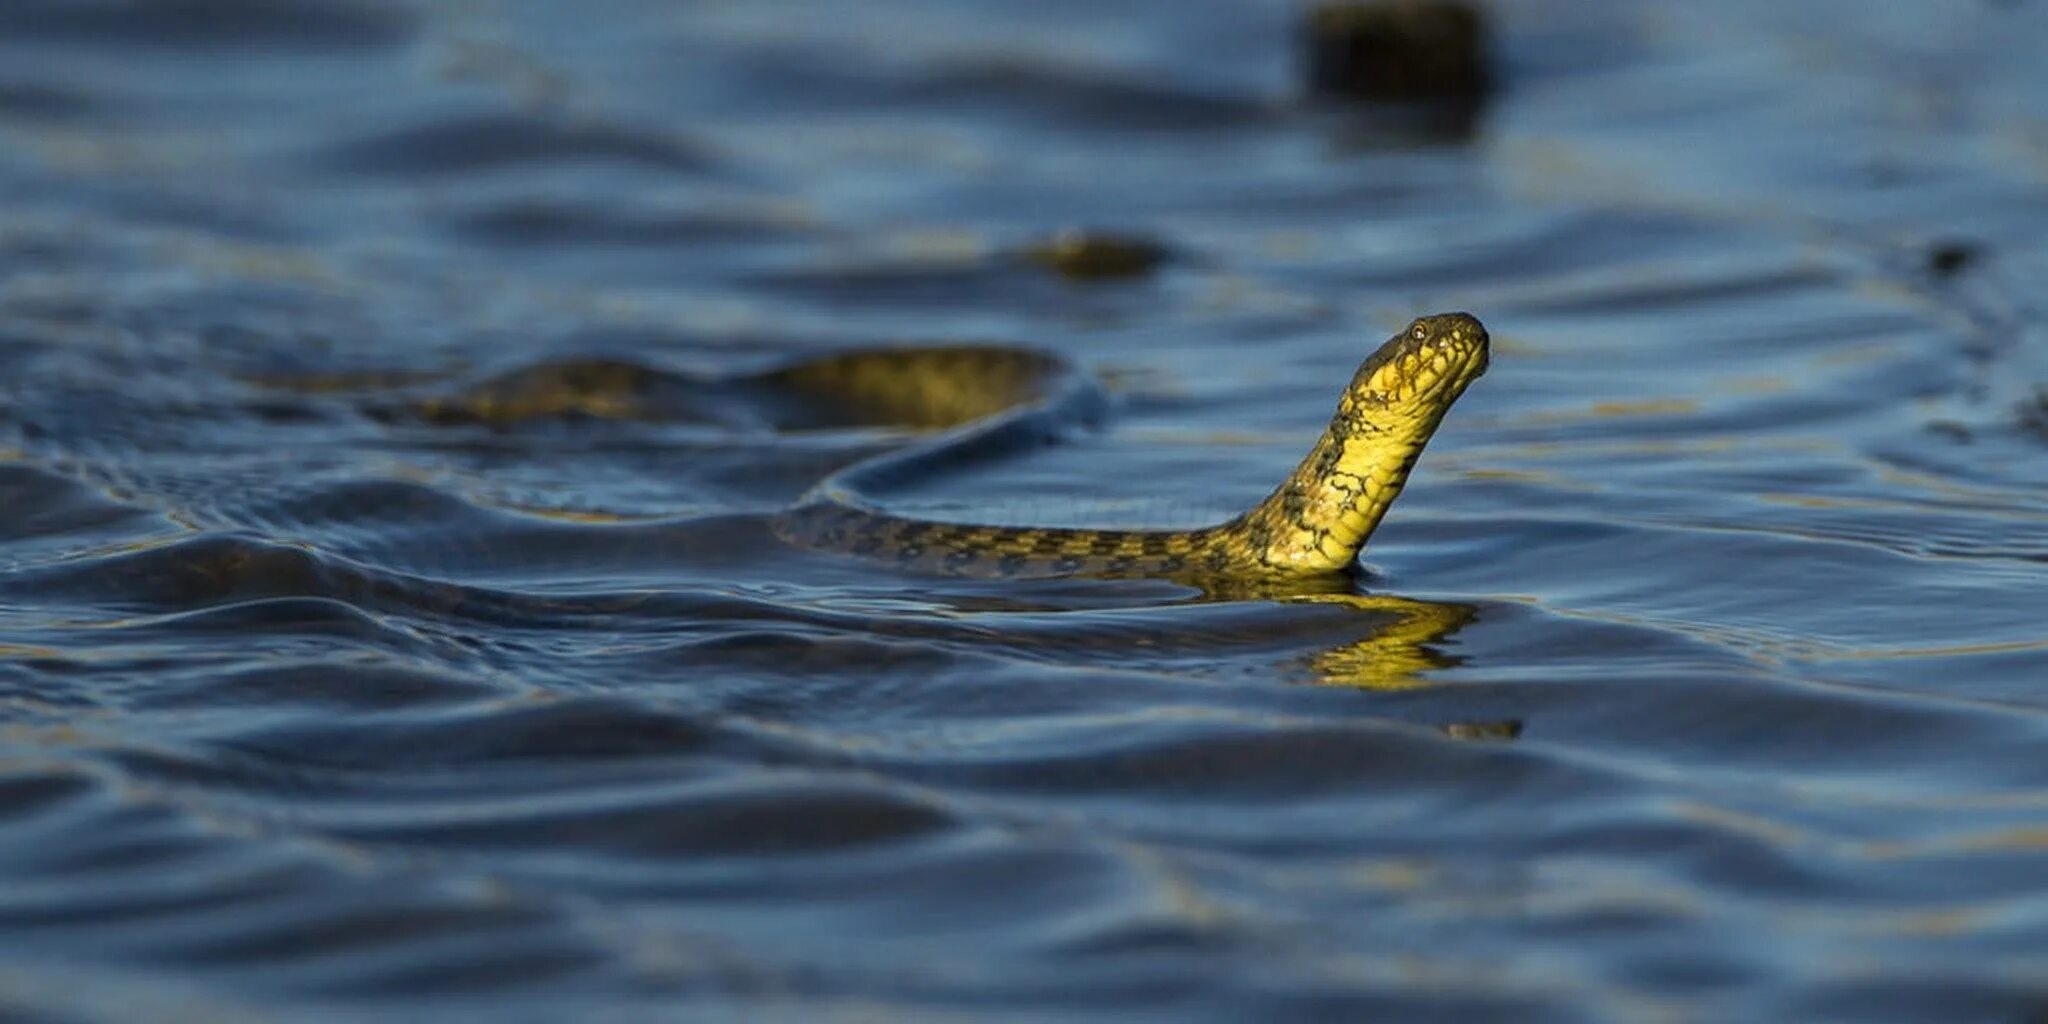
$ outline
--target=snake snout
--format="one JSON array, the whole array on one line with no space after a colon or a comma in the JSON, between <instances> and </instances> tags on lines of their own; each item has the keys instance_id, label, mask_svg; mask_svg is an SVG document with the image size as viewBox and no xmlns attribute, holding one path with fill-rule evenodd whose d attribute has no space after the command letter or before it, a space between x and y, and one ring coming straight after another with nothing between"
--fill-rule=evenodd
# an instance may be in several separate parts
<instances>
[{"instance_id":1,"label":"snake snout","mask_svg":"<svg viewBox=\"0 0 2048 1024\"><path fill-rule=\"evenodd\" d=\"M1354 384L1355 394L1377 403L1400 402L1447 403L1468 383L1486 371L1489 360L1489 338L1485 327L1469 313L1453 312L1416 318L1406 329L1392 338L1362 366Z\"/></svg>"},{"instance_id":2,"label":"snake snout","mask_svg":"<svg viewBox=\"0 0 2048 1024\"><path fill-rule=\"evenodd\" d=\"M1470 313L1452 312L1419 318L1411 324L1407 335L1417 340L1420 350L1445 355L1454 359L1476 361L1475 376L1486 368L1491 340L1484 325Z\"/></svg>"}]
</instances>

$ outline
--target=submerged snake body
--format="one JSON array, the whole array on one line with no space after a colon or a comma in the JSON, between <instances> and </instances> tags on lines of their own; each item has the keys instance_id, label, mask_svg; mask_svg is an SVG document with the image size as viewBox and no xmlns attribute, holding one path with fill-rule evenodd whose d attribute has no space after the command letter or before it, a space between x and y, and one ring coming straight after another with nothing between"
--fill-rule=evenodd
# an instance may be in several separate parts
<instances>
[{"instance_id":1,"label":"submerged snake body","mask_svg":"<svg viewBox=\"0 0 2048 1024\"><path fill-rule=\"evenodd\" d=\"M1100 399L1091 387L1051 357L998 350L905 351L794 367L780 383L806 392L881 405L897 420L917 427L973 421L923 444L855 464L826 478L774 521L776 532L794 543L958 574L1207 577L1292 575L1346 570L1403 487L1417 458L1450 406L1488 366L1489 342L1484 326L1468 314L1452 313L1419 318L1365 360L1340 398L1329 426L1297 468L1261 504L1224 524L1180 531L1013 527L932 521L894 515L869 506L862 494L905 485L973 457L1037 442L1095 409Z\"/></svg>"}]
</instances>

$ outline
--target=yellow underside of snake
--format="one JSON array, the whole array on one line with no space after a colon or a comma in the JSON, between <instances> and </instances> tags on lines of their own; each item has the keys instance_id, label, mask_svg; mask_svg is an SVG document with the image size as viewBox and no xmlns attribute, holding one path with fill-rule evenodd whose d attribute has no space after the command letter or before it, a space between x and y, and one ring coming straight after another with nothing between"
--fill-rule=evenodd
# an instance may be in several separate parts
<instances>
[{"instance_id":1,"label":"yellow underside of snake","mask_svg":"<svg viewBox=\"0 0 2048 1024\"><path fill-rule=\"evenodd\" d=\"M1059 369L1057 361L1003 350L905 350L888 359L823 360L790 369L779 382L810 393L885 405L911 425L965 424L920 445L853 465L826 478L773 521L777 534L794 543L955 574L1005 576L1272 577L1346 571L1403 488L1413 466L1449 408L1489 364L1489 338L1480 321L1465 313L1448 313L1418 318L1366 358L1341 395L1330 424L1295 470L1262 503L1227 522L1192 530L1111 530L1001 526L922 520L883 512L861 495L878 482L900 483L936 472L979 450L1012 446L1069 412L1059 392L1043 393L1045 380Z\"/></svg>"}]
</instances>

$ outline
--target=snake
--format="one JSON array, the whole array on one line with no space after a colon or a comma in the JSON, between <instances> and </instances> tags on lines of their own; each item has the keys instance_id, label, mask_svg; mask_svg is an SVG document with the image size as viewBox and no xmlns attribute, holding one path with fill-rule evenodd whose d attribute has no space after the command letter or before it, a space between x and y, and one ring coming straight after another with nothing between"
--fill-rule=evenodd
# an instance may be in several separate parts
<instances>
[{"instance_id":1,"label":"snake","mask_svg":"<svg viewBox=\"0 0 2048 1024\"><path fill-rule=\"evenodd\" d=\"M1450 312L1418 317L1365 358L1340 396L1328 426L1298 465L1262 502L1224 523L1183 530L1010 526L934 520L898 515L878 506L872 495L910 485L969 460L1036 444L1100 413L1100 393L1058 356L1012 349L909 349L813 361L778 373L775 384L833 401L885 409L891 419L911 426L935 428L958 424L921 443L857 461L825 476L770 522L775 534L790 544L953 575L1028 577L1283 579L1347 571L1402 490L1417 460L1453 404L1490 365L1489 335L1470 313Z\"/></svg>"}]
</instances>

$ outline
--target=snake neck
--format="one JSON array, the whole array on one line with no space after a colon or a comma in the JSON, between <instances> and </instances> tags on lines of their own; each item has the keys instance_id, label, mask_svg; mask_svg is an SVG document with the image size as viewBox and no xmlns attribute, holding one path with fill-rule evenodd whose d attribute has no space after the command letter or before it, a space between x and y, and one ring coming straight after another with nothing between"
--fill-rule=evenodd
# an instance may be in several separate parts
<instances>
[{"instance_id":1,"label":"snake neck","mask_svg":"<svg viewBox=\"0 0 2048 1024\"><path fill-rule=\"evenodd\" d=\"M1241 535L1249 552L1266 568L1284 571L1332 571L1348 569L1406 483L1410 471L1442 416L1442 408L1429 415L1374 421L1347 404L1293 473L1266 500L1229 526Z\"/></svg>"}]
</instances>

